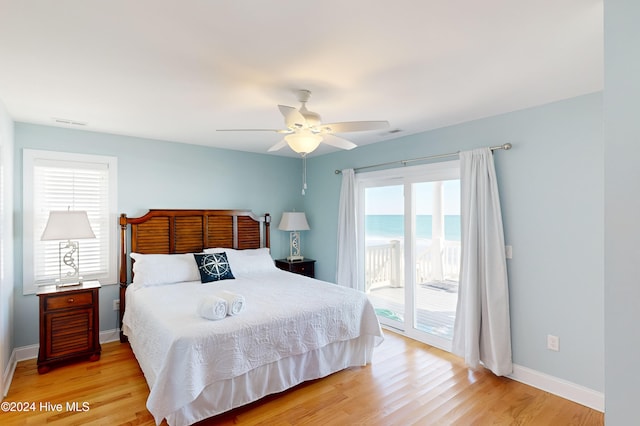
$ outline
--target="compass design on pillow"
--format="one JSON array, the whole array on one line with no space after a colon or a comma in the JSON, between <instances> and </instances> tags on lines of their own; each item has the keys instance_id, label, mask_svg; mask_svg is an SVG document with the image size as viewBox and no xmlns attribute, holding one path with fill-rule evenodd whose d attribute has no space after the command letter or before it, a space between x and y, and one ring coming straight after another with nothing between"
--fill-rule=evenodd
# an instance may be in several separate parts
<instances>
[{"instance_id":1,"label":"compass design on pillow","mask_svg":"<svg viewBox=\"0 0 640 426\"><path fill-rule=\"evenodd\" d=\"M195 255L201 277L203 283L228 279L234 279L226 254L224 253L203 254L197 254Z\"/></svg>"},{"instance_id":2,"label":"compass design on pillow","mask_svg":"<svg viewBox=\"0 0 640 426\"><path fill-rule=\"evenodd\" d=\"M214 276L221 276L227 274L230 270L229 264L226 257L214 255L203 259L202 269L208 274Z\"/></svg>"}]
</instances>

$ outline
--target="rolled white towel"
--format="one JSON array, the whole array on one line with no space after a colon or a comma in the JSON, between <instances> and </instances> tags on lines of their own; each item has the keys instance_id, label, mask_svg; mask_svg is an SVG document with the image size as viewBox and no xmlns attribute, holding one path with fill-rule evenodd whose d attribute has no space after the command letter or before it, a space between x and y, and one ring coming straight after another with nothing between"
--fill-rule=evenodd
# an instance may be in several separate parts
<instances>
[{"instance_id":1,"label":"rolled white towel","mask_svg":"<svg viewBox=\"0 0 640 426\"><path fill-rule=\"evenodd\" d=\"M198 314L202 317L206 319L213 320L219 320L225 318L227 314L228 308L228 304L226 300L222 298L216 296L210 295L212 296L207 296L201 299L198 305Z\"/></svg>"},{"instance_id":2,"label":"rolled white towel","mask_svg":"<svg viewBox=\"0 0 640 426\"><path fill-rule=\"evenodd\" d=\"M228 309L227 314L230 315L236 315L240 313L244 308L245 304L245 300L244 296L232 292L230 291L224 290L217 294L218 296L226 301L228 305Z\"/></svg>"}]
</instances>

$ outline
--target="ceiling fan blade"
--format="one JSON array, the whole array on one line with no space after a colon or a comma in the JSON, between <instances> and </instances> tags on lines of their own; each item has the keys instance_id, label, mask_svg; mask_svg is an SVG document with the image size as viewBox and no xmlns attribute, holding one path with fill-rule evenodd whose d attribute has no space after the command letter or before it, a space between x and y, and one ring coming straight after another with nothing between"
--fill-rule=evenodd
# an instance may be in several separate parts
<instances>
[{"instance_id":1,"label":"ceiling fan blade","mask_svg":"<svg viewBox=\"0 0 640 426\"><path fill-rule=\"evenodd\" d=\"M322 132L335 133L352 132L372 130L377 130L384 129L389 127L389 121L353 121L351 122L339 122L335 123L323 124L319 127Z\"/></svg>"},{"instance_id":2,"label":"ceiling fan blade","mask_svg":"<svg viewBox=\"0 0 640 426\"><path fill-rule=\"evenodd\" d=\"M322 142L328 145L347 150L350 150L357 147L357 145L343 138L330 134L324 134Z\"/></svg>"},{"instance_id":3,"label":"ceiling fan blade","mask_svg":"<svg viewBox=\"0 0 640 426\"><path fill-rule=\"evenodd\" d=\"M268 152L278 151L287 145L287 142L283 139L268 149Z\"/></svg>"},{"instance_id":4,"label":"ceiling fan blade","mask_svg":"<svg viewBox=\"0 0 640 426\"><path fill-rule=\"evenodd\" d=\"M302 114L295 108L287 106L281 105L277 105L285 119L285 123L288 128L300 128L305 126L306 120Z\"/></svg>"}]
</instances>

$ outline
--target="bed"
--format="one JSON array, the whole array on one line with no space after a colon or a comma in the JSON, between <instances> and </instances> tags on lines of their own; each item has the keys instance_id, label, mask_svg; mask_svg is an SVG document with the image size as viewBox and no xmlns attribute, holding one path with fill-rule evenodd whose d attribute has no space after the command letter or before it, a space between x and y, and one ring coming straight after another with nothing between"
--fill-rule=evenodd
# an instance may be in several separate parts
<instances>
[{"instance_id":1,"label":"bed","mask_svg":"<svg viewBox=\"0 0 640 426\"><path fill-rule=\"evenodd\" d=\"M258 216L247 210L152 210L137 219L121 215L121 268L120 273L121 341L129 341L150 389L147 407L158 424L165 418L170 425L188 425L293 387L305 381L321 378L349 367L366 365L371 362L373 350L384 338L373 308L365 295L354 290L277 269L270 254L270 215ZM214 321L200 315L198 304L226 291L243 296L242 312ZM206 283L195 260L210 259L214 252L217 260L222 256L226 278Z\"/></svg>"}]
</instances>

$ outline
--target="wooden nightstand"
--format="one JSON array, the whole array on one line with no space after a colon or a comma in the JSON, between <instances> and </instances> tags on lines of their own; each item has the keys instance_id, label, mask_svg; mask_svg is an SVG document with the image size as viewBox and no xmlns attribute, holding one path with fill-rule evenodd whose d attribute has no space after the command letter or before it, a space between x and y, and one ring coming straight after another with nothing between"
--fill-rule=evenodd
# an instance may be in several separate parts
<instances>
[{"instance_id":1,"label":"wooden nightstand","mask_svg":"<svg viewBox=\"0 0 640 426\"><path fill-rule=\"evenodd\" d=\"M99 340L99 295L100 283L96 281L88 281L76 286L58 288L54 285L42 287L37 292L40 304L40 344L37 364L39 373L43 374L49 371L52 364L63 361L84 357L88 357L90 361L96 361L100 359L101 348Z\"/></svg>"},{"instance_id":2,"label":"wooden nightstand","mask_svg":"<svg viewBox=\"0 0 640 426\"><path fill-rule=\"evenodd\" d=\"M286 259L279 259L275 260L276 267L280 269L298 274L307 276L313 278L315 277L314 265L316 261L308 258L304 258L303 260L297 261L290 261Z\"/></svg>"}]
</instances>

